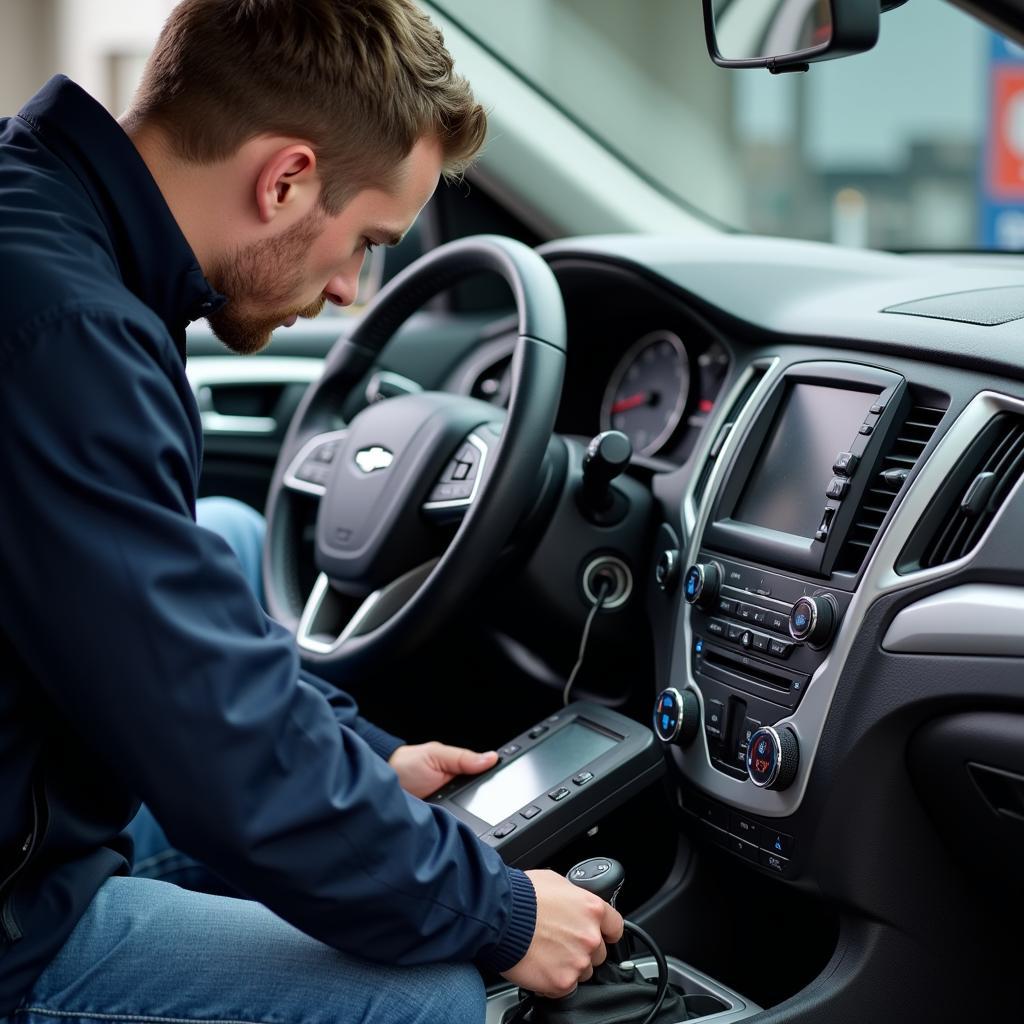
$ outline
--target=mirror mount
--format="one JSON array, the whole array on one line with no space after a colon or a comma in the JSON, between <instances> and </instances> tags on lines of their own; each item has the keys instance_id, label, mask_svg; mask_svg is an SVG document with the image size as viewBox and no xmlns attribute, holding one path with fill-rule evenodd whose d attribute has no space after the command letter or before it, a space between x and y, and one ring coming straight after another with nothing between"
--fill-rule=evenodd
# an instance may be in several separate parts
<instances>
[{"instance_id":1,"label":"mirror mount","mask_svg":"<svg viewBox=\"0 0 1024 1024\"><path fill-rule=\"evenodd\" d=\"M763 0L755 5L738 0L703 0L706 39L709 53L716 64L726 68L766 68L773 74L806 71L811 63L857 54L871 49L877 43L881 7L899 5L898 0L859 0Z\"/></svg>"}]
</instances>

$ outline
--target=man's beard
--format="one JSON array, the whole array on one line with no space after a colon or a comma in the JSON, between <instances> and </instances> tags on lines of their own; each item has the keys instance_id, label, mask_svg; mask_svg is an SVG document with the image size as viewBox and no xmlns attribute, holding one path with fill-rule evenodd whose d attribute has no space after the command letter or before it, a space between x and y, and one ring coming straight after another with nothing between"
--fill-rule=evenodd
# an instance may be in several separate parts
<instances>
[{"instance_id":1,"label":"man's beard","mask_svg":"<svg viewBox=\"0 0 1024 1024\"><path fill-rule=\"evenodd\" d=\"M228 305L208 318L212 331L227 347L240 354L252 354L266 347L273 331L292 315L307 318L318 316L327 300L322 295L314 302L298 309L291 303L303 284L303 268L310 248L322 229L324 215L315 210L276 239L261 241L239 250L234 259L215 266L207 276L211 285L228 298Z\"/></svg>"}]
</instances>

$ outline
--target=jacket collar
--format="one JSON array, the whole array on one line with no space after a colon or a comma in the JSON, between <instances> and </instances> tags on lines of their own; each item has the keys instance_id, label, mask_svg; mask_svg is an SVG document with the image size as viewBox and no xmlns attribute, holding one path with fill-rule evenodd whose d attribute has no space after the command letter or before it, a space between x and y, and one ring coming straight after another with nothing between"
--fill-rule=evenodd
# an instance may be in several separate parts
<instances>
[{"instance_id":1,"label":"jacket collar","mask_svg":"<svg viewBox=\"0 0 1024 1024\"><path fill-rule=\"evenodd\" d=\"M196 258L143 159L123 129L99 103L68 78L60 74L51 79L21 110L19 116L30 124L47 145L69 166L90 196L107 229L124 284L165 322L184 359L185 324L215 312L227 301L206 280Z\"/></svg>"}]
</instances>

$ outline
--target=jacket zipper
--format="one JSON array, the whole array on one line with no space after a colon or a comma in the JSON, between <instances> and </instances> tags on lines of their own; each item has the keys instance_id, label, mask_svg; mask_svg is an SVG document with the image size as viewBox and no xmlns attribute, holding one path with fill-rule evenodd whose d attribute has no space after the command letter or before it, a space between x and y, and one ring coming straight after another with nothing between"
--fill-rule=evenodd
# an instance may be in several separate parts
<instances>
[{"instance_id":1,"label":"jacket zipper","mask_svg":"<svg viewBox=\"0 0 1024 1024\"><path fill-rule=\"evenodd\" d=\"M15 868L0 884L0 928L11 943L18 941L22 936L22 931L14 915L12 906L13 896L13 888L18 879L28 866L36 849L40 830L41 818L38 793L34 786L32 792L32 827L21 848L21 860Z\"/></svg>"}]
</instances>

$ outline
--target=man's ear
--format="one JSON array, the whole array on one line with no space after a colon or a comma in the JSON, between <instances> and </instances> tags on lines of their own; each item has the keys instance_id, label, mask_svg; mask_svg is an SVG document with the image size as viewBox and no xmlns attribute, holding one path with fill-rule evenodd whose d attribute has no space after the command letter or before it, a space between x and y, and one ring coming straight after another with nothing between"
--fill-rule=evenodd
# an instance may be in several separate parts
<instances>
[{"instance_id":1,"label":"man's ear","mask_svg":"<svg viewBox=\"0 0 1024 1024\"><path fill-rule=\"evenodd\" d=\"M317 172L316 155L309 145L302 143L293 143L275 150L265 159L258 176L256 186L256 201L259 218L263 223L267 223L286 212L291 219L298 219L312 209L319 196L320 184Z\"/></svg>"}]
</instances>

